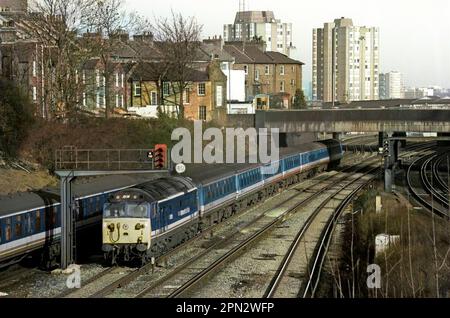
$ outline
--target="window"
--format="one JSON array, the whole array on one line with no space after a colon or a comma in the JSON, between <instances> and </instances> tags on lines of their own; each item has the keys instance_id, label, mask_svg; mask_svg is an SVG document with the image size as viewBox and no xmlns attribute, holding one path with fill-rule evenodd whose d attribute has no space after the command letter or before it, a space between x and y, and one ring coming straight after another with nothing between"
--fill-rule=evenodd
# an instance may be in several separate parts
<instances>
[{"instance_id":1,"label":"window","mask_svg":"<svg viewBox=\"0 0 450 318\"><path fill-rule=\"evenodd\" d=\"M116 94L115 98L116 104L116 108L119 108L119 94Z\"/></svg>"},{"instance_id":2,"label":"window","mask_svg":"<svg viewBox=\"0 0 450 318\"><path fill-rule=\"evenodd\" d=\"M82 96L83 100L83 106L86 106L86 94L87 93L83 92L83 98Z\"/></svg>"},{"instance_id":3,"label":"window","mask_svg":"<svg viewBox=\"0 0 450 318\"><path fill-rule=\"evenodd\" d=\"M22 221L21 216L17 216L16 218L15 231L15 238L20 238L22 235Z\"/></svg>"},{"instance_id":4,"label":"window","mask_svg":"<svg viewBox=\"0 0 450 318\"><path fill-rule=\"evenodd\" d=\"M292 73L295 73L295 66L293 66L291 67Z\"/></svg>"},{"instance_id":5,"label":"window","mask_svg":"<svg viewBox=\"0 0 450 318\"><path fill-rule=\"evenodd\" d=\"M248 66L246 65L244 65L244 69L245 75L248 75Z\"/></svg>"},{"instance_id":6,"label":"window","mask_svg":"<svg viewBox=\"0 0 450 318\"><path fill-rule=\"evenodd\" d=\"M37 89L34 85L32 89L33 90L32 95L33 93L33 101L36 101L37 99Z\"/></svg>"},{"instance_id":7,"label":"window","mask_svg":"<svg viewBox=\"0 0 450 318\"><path fill-rule=\"evenodd\" d=\"M136 97L140 97L141 95L141 86L140 82L136 82L135 84L134 82L134 96Z\"/></svg>"},{"instance_id":8,"label":"window","mask_svg":"<svg viewBox=\"0 0 450 318\"><path fill-rule=\"evenodd\" d=\"M35 76L36 78L37 74L36 62L34 59L33 64L33 68L32 72L34 78Z\"/></svg>"},{"instance_id":9,"label":"window","mask_svg":"<svg viewBox=\"0 0 450 318\"><path fill-rule=\"evenodd\" d=\"M125 95L121 94L121 107L124 107L124 96Z\"/></svg>"},{"instance_id":10,"label":"window","mask_svg":"<svg viewBox=\"0 0 450 318\"><path fill-rule=\"evenodd\" d=\"M99 70L96 70L96 86L97 88L100 87L100 75Z\"/></svg>"},{"instance_id":11,"label":"window","mask_svg":"<svg viewBox=\"0 0 450 318\"><path fill-rule=\"evenodd\" d=\"M184 90L183 97L183 103L185 104L189 104L190 102L190 90L191 89L187 88Z\"/></svg>"},{"instance_id":12,"label":"window","mask_svg":"<svg viewBox=\"0 0 450 318\"><path fill-rule=\"evenodd\" d=\"M205 96L206 92L206 87L205 83L199 83L198 86L198 95L201 96Z\"/></svg>"},{"instance_id":13,"label":"window","mask_svg":"<svg viewBox=\"0 0 450 318\"><path fill-rule=\"evenodd\" d=\"M271 66L267 65L265 67L265 75L270 75L270 67Z\"/></svg>"},{"instance_id":14,"label":"window","mask_svg":"<svg viewBox=\"0 0 450 318\"><path fill-rule=\"evenodd\" d=\"M291 86L295 86L295 79L291 79Z\"/></svg>"},{"instance_id":15,"label":"window","mask_svg":"<svg viewBox=\"0 0 450 318\"><path fill-rule=\"evenodd\" d=\"M259 79L259 70L256 70L255 73L255 80L258 81Z\"/></svg>"},{"instance_id":16,"label":"window","mask_svg":"<svg viewBox=\"0 0 450 318\"><path fill-rule=\"evenodd\" d=\"M285 69L284 65L281 65L280 68L280 75L285 75Z\"/></svg>"},{"instance_id":17,"label":"window","mask_svg":"<svg viewBox=\"0 0 450 318\"><path fill-rule=\"evenodd\" d=\"M86 74L84 70L83 69L82 78L83 84L86 84Z\"/></svg>"},{"instance_id":18,"label":"window","mask_svg":"<svg viewBox=\"0 0 450 318\"><path fill-rule=\"evenodd\" d=\"M166 82L164 82L163 85L163 95L167 96L168 95L170 94L170 83Z\"/></svg>"},{"instance_id":19,"label":"window","mask_svg":"<svg viewBox=\"0 0 450 318\"><path fill-rule=\"evenodd\" d=\"M216 107L219 107L223 106L223 87L219 85L217 85L216 88Z\"/></svg>"},{"instance_id":20,"label":"window","mask_svg":"<svg viewBox=\"0 0 450 318\"><path fill-rule=\"evenodd\" d=\"M124 88L124 75L122 72L121 77L121 87Z\"/></svg>"},{"instance_id":21,"label":"window","mask_svg":"<svg viewBox=\"0 0 450 318\"><path fill-rule=\"evenodd\" d=\"M206 106L199 106L199 120L203 120L206 121Z\"/></svg>"},{"instance_id":22,"label":"window","mask_svg":"<svg viewBox=\"0 0 450 318\"><path fill-rule=\"evenodd\" d=\"M152 91L151 94L151 105L156 106L158 104L157 97L157 93L156 91Z\"/></svg>"},{"instance_id":23,"label":"window","mask_svg":"<svg viewBox=\"0 0 450 318\"><path fill-rule=\"evenodd\" d=\"M116 87L119 87L119 75L117 72L115 75Z\"/></svg>"},{"instance_id":24,"label":"window","mask_svg":"<svg viewBox=\"0 0 450 318\"><path fill-rule=\"evenodd\" d=\"M284 92L285 90L285 83L286 82L282 81L280 83L280 92Z\"/></svg>"}]
</instances>

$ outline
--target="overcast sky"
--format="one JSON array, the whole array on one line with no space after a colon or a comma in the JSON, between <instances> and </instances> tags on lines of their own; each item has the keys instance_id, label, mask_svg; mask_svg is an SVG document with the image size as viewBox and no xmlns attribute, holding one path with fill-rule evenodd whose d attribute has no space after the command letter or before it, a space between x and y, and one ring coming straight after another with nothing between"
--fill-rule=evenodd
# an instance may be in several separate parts
<instances>
[{"instance_id":1,"label":"overcast sky","mask_svg":"<svg viewBox=\"0 0 450 318\"><path fill-rule=\"evenodd\" d=\"M304 72L304 86L311 80L312 46L312 28L322 27L324 22L332 22L335 18L344 17L352 18L355 25L380 27L380 67L382 72L397 70L404 74L406 86L427 86L436 85L450 88L450 0L444 0L282 0L247 0L247 7L251 10L273 10L276 18L293 24L293 41L299 52L295 57L305 63ZM157 16L169 16L172 9L187 16L195 16L199 23L203 25L203 37L222 35L223 24L233 23L235 14L239 7L239 0L166 0L162 1L146 0L124 0L128 8L150 18Z\"/></svg>"}]
</instances>

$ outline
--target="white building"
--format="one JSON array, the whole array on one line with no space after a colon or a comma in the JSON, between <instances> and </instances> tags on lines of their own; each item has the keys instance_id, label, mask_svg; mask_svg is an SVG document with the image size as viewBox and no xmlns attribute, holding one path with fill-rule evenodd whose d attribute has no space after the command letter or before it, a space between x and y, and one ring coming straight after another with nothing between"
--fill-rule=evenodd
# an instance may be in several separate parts
<instances>
[{"instance_id":1,"label":"white building","mask_svg":"<svg viewBox=\"0 0 450 318\"><path fill-rule=\"evenodd\" d=\"M318 100L326 102L346 102L360 100L376 100L379 96L379 31L377 27L354 26L352 20L347 18L340 18L331 23L325 23L323 28L317 28L313 30L313 100Z\"/></svg>"},{"instance_id":2,"label":"white building","mask_svg":"<svg viewBox=\"0 0 450 318\"><path fill-rule=\"evenodd\" d=\"M379 99L402 99L405 95L405 91L403 81L403 76L400 72L396 71L390 71L392 72L380 74Z\"/></svg>"},{"instance_id":3,"label":"white building","mask_svg":"<svg viewBox=\"0 0 450 318\"><path fill-rule=\"evenodd\" d=\"M242 11L237 13L234 24L228 24L224 25L224 41L249 41L257 39L260 39L264 41L266 45L266 51L276 51L291 57L292 52L295 48L292 42L292 23L282 23L280 20L276 19L272 11Z\"/></svg>"}]
</instances>

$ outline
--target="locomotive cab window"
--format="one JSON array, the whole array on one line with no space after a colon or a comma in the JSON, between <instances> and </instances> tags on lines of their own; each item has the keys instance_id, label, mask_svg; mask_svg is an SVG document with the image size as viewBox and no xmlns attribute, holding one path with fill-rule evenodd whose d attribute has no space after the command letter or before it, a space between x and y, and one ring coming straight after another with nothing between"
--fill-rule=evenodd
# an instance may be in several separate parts
<instances>
[{"instance_id":1,"label":"locomotive cab window","mask_svg":"<svg viewBox=\"0 0 450 318\"><path fill-rule=\"evenodd\" d=\"M112 203L114 204L107 203L104 207L103 213L105 218L142 218L147 217L148 213L148 205L143 203L138 204L118 203Z\"/></svg>"}]
</instances>

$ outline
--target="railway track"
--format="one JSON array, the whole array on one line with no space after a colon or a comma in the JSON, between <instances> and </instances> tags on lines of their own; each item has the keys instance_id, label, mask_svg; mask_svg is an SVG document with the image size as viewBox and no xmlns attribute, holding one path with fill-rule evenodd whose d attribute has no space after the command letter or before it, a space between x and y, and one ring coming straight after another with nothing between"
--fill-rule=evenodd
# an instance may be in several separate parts
<instances>
[{"instance_id":1,"label":"railway track","mask_svg":"<svg viewBox=\"0 0 450 318\"><path fill-rule=\"evenodd\" d=\"M150 289L154 289L161 285L170 278L176 275L196 261L215 251L222 245L236 237L244 228L253 226L266 216L264 215L273 208L281 208L283 204L292 200L301 193L305 193L315 187L320 186L325 182L329 187L336 182L336 176L339 172L333 172L324 179L319 176L317 180L307 180L306 183L310 183L303 189L295 189L293 193L285 194L282 202L261 211L255 211L257 215L244 225L237 223L235 230L218 240L212 242L209 247L198 253L170 272L165 276L134 296L141 297L148 293ZM152 271L154 265L148 264L131 272L126 273L127 269L118 268L112 273L122 272L121 278L115 279L110 283L99 289L97 288L94 293L85 282L83 285L83 291L76 291L62 296L67 297L106 297L117 289L125 286L136 280L137 278L147 274ZM204 237L209 235L210 229L201 235L186 243L164 256L165 259L170 259L170 257L184 248L187 243L192 244L193 241L201 241ZM346 168L340 173L346 173L353 168ZM236 215L236 217L245 215L248 211ZM105 273L100 273L97 279L101 279ZM94 282L96 278L92 278L88 283ZM109 275L111 270L106 270ZM163 262L160 258L158 261Z\"/></svg>"},{"instance_id":2,"label":"railway track","mask_svg":"<svg viewBox=\"0 0 450 318\"><path fill-rule=\"evenodd\" d=\"M339 218L348 206L361 190L373 181L375 175L364 183L359 184L355 183L354 188L347 193L336 208L331 214L327 212L327 204L342 192L349 190L344 188L334 196L327 199L324 203L319 206L315 212L316 216L319 216L321 212L325 217L318 217L311 219L297 235L290 247L279 267L276 274L269 285L266 291L265 297L315 297L319 284L323 266L325 262L329 247ZM292 292L292 287L298 279L296 279L294 273L298 272L299 267L299 263L308 263L308 268L303 275L307 277L305 284L296 286L299 287ZM305 251L299 249L300 246L311 244L315 237L317 242L310 260L305 259ZM313 222L322 222L326 224L323 231L320 234L314 233ZM281 286L290 286L289 289L278 288ZM425 151L429 148L424 146Z\"/></svg>"},{"instance_id":3,"label":"railway track","mask_svg":"<svg viewBox=\"0 0 450 318\"><path fill-rule=\"evenodd\" d=\"M154 271L154 264L148 264L138 269L120 268L109 268L83 283L83 287L81 290L67 291L58 297L106 297L118 289L124 287L140 278ZM198 253L193 257L165 275L164 275L131 297L147 297L151 291L166 284L169 279L172 278L191 265L197 260L201 259L221 247L241 232L244 227L249 227L257 223L263 218L266 212L263 211L260 215L253 219L245 226L240 225L232 234L215 241L211 243L209 247ZM295 193L285 194L283 203L278 204L278 209L287 202L291 201L301 193L314 192L312 188L322 183L329 181L328 185L321 189L325 191L337 182L332 180L335 175L331 175L324 180L316 180L314 184L302 190L296 189ZM202 241L212 229L209 229L201 235L178 247L161 258L156 261L161 262L170 258L184 248L188 243L191 244L195 241ZM175 297L184 293L183 291L176 288L178 290L168 294L166 293L162 296L168 296ZM244 215L250 211L245 211L235 216ZM89 285L97 285L96 287L89 288ZM301 201L298 205L304 204L306 201ZM350 171L351 167L341 172ZM103 279L105 283L97 283ZM277 221L282 220L281 216ZM215 226L219 226L223 223L221 223Z\"/></svg>"},{"instance_id":4,"label":"railway track","mask_svg":"<svg viewBox=\"0 0 450 318\"><path fill-rule=\"evenodd\" d=\"M327 198L318 206L297 235L289 248L274 277L266 290L265 297L269 298L280 297L305 297L309 292L313 297L320 278L320 270L329 245L329 239L334 229L335 223L344 209L356 194L362 189L367 186L376 178L380 171L379 167L375 167L349 183L343 185L335 192ZM308 256L300 247L306 247L306 245L315 245L319 249L315 252L316 256L313 259L311 269L306 265L309 263ZM306 278L306 284L302 284L302 280L300 280L292 273L298 273L300 268L306 268L301 276ZM319 224L326 224L325 230L321 231L322 226ZM341 203L335 208L335 200ZM297 288L292 289L295 284ZM317 239L318 244L314 243Z\"/></svg>"},{"instance_id":5,"label":"railway track","mask_svg":"<svg viewBox=\"0 0 450 318\"><path fill-rule=\"evenodd\" d=\"M438 154L434 151L430 151L422 156L420 156L413 161L409 167L407 173L407 183L410 192L419 203L428 210L433 212L442 217L448 217L449 206L448 187L443 181L439 171L440 164L444 158L447 158L447 153ZM440 189L436 188L437 185Z\"/></svg>"},{"instance_id":6,"label":"railway track","mask_svg":"<svg viewBox=\"0 0 450 318\"><path fill-rule=\"evenodd\" d=\"M324 186L320 185L320 190L311 189L312 194L303 199L299 199L295 200L291 198L279 204L278 207L284 207L285 210L275 218L261 226L249 236L244 239L238 239L239 243L230 246L228 250L219 257L215 259L215 261L208 265L191 278L186 281L167 295L168 298L183 297L188 296L190 292L199 286L212 275L216 273L222 267L229 263L238 257L253 245L260 242L268 233L281 224L301 207L311 202L328 191L332 191L336 184L345 183L344 187L348 185L348 180L355 174L348 174ZM149 290L144 290L139 296L147 296L154 290L152 285ZM366 169L371 164L367 164L357 169L358 171ZM163 284L175 286L177 285L166 281ZM371 162L376 164L376 161Z\"/></svg>"}]
</instances>

